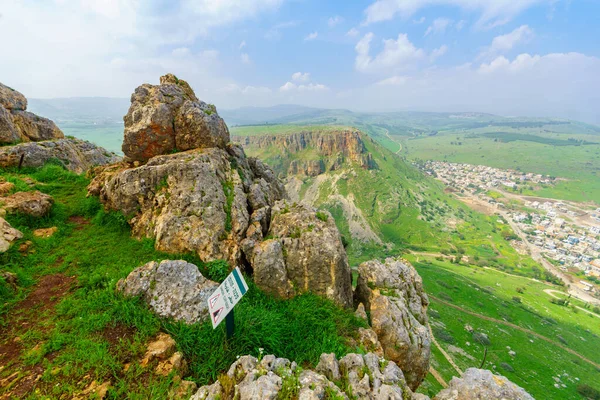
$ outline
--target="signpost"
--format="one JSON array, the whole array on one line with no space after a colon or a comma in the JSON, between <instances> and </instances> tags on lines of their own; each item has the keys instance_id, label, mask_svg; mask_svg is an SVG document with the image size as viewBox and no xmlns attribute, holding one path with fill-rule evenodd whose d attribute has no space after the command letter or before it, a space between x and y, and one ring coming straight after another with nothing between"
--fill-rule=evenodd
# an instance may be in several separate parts
<instances>
[{"instance_id":1,"label":"signpost","mask_svg":"<svg viewBox=\"0 0 600 400\"><path fill-rule=\"evenodd\" d=\"M229 338L233 335L234 329L234 319L233 308L247 291L248 287L241 273L239 267L236 267L207 300L210 318L214 329L225 319L226 323L227 337Z\"/></svg>"}]
</instances>

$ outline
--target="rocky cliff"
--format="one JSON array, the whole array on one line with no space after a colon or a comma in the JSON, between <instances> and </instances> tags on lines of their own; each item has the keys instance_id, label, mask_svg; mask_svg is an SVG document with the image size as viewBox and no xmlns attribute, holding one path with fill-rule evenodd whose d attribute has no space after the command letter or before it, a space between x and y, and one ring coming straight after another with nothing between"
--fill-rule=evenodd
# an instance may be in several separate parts
<instances>
[{"instance_id":1,"label":"rocky cliff","mask_svg":"<svg viewBox=\"0 0 600 400\"><path fill-rule=\"evenodd\" d=\"M19 92L11 88L0 83L0 144L36 141L63 138L64 136L61 130L50 120L36 115L27 111L27 99Z\"/></svg>"},{"instance_id":2,"label":"rocky cliff","mask_svg":"<svg viewBox=\"0 0 600 400\"><path fill-rule=\"evenodd\" d=\"M290 163L284 164L285 170L276 172L285 172L288 176L293 175L316 176L326 171L332 171L338 169L347 159L365 169L373 169L378 168L371 154L367 152L360 133L357 129L341 128L334 130L321 130L317 129L303 130L289 134L275 135L235 136L231 138L246 148L264 149L274 148L290 155ZM308 150L312 150L308 160L302 153Z\"/></svg>"}]
</instances>

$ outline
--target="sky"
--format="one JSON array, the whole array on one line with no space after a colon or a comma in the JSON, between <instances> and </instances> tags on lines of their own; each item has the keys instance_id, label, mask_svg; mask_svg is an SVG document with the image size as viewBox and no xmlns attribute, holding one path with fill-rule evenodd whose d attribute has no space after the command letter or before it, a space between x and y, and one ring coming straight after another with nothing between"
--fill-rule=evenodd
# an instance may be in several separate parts
<instances>
[{"instance_id":1,"label":"sky","mask_svg":"<svg viewBox=\"0 0 600 400\"><path fill-rule=\"evenodd\" d=\"M199 98L223 108L293 104L360 111L463 111L486 112L509 116L537 116L567 118L600 124L600 0L89 0L0 0L0 81L33 98L79 97L84 96L128 97L142 83L158 84L159 77L170 71L191 84Z\"/></svg>"}]
</instances>

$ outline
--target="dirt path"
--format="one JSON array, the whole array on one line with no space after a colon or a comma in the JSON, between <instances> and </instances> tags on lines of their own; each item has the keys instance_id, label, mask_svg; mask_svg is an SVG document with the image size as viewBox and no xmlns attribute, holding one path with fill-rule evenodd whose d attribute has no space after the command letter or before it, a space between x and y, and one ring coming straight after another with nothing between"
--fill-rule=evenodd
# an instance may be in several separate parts
<instances>
[{"instance_id":1,"label":"dirt path","mask_svg":"<svg viewBox=\"0 0 600 400\"><path fill-rule=\"evenodd\" d=\"M510 327L517 330L527 333L551 344L564 350L600 370L600 365L582 355L567 347L531 330L526 328L524 328L506 321L500 320L470 311L463 308L440 299L430 294L429 298L447 306L476 317L485 320Z\"/></svg>"},{"instance_id":2,"label":"dirt path","mask_svg":"<svg viewBox=\"0 0 600 400\"><path fill-rule=\"evenodd\" d=\"M430 325L428 323L428 327L431 339L440 352L443 354L446 359L458 373L460 377L461 376L463 375L463 371L458 367L452 358L439 344L435 338Z\"/></svg>"},{"instance_id":3,"label":"dirt path","mask_svg":"<svg viewBox=\"0 0 600 400\"><path fill-rule=\"evenodd\" d=\"M564 295L565 293L561 291L557 290L549 289L544 289L544 292L551 296L552 297L558 299L562 299L562 298L555 295L552 293L560 293ZM600 318L600 315L597 314L584 308L579 306L575 306L576 308L580 310L596 317Z\"/></svg>"},{"instance_id":4,"label":"dirt path","mask_svg":"<svg viewBox=\"0 0 600 400\"><path fill-rule=\"evenodd\" d=\"M44 368L41 363L31 366L22 364L21 357L23 349L21 336L30 331L39 331L43 334L49 334L54 326L50 322L55 312L55 306L70 290L76 278L62 274L55 274L42 277L25 299L12 308L8 314L6 322L6 328L0 330L0 400L12 398L22 398L33 391L44 372ZM40 348L43 344L43 338L33 349ZM44 358L52 358L51 354Z\"/></svg>"},{"instance_id":5,"label":"dirt path","mask_svg":"<svg viewBox=\"0 0 600 400\"><path fill-rule=\"evenodd\" d=\"M447 382L444 380L440 373L431 366L429 367L429 371L436 380L443 388L447 388L448 386Z\"/></svg>"},{"instance_id":6,"label":"dirt path","mask_svg":"<svg viewBox=\"0 0 600 400\"><path fill-rule=\"evenodd\" d=\"M387 138L399 145L399 150L396 151L395 154L399 154L402 150L403 148L402 143L392 138L389 134L389 130L385 129Z\"/></svg>"}]
</instances>

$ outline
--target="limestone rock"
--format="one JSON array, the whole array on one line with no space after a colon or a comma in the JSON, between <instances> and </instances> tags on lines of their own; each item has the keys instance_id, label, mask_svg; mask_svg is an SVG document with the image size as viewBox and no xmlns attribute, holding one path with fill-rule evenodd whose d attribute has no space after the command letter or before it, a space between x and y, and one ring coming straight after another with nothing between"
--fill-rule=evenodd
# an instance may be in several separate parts
<instances>
[{"instance_id":1,"label":"limestone rock","mask_svg":"<svg viewBox=\"0 0 600 400\"><path fill-rule=\"evenodd\" d=\"M411 389L415 390L426 376L429 368L430 348L430 338L427 326L428 320L426 312L429 302L427 296L423 290L421 278L416 271L408 262L397 259L387 258L384 264L376 260L363 263L359 266L359 274L356 292L356 301L364 303L366 308L370 313L372 327L379 339L387 359L396 361L402 370Z\"/></svg>"},{"instance_id":2,"label":"limestone rock","mask_svg":"<svg viewBox=\"0 0 600 400\"><path fill-rule=\"evenodd\" d=\"M61 138L65 137L62 132L51 120L36 115L30 112L26 111L27 105L27 100L22 94L0 83L0 143L13 143L21 141L26 142Z\"/></svg>"},{"instance_id":3,"label":"limestone rock","mask_svg":"<svg viewBox=\"0 0 600 400\"><path fill-rule=\"evenodd\" d=\"M203 386L192 396L191 400L200 400L226 398L234 398L242 400L259 399L275 399L284 394L280 391L286 385L296 385L298 391L297 398L303 400L314 400L330 398L348 399L352 398L386 400L392 399L405 400L414 400L423 398L414 394L407 385L401 370L394 362L385 361L374 354L370 353L365 355L349 354L338 361L334 354L323 354L316 370L294 368L294 363L268 354L260 362L252 356L243 356L231 365L226 377L229 381L226 389L221 385L222 379L211 385ZM346 393L333 382L333 376L337 376L336 381L345 380L351 390Z\"/></svg>"},{"instance_id":4,"label":"limestone rock","mask_svg":"<svg viewBox=\"0 0 600 400\"><path fill-rule=\"evenodd\" d=\"M372 352L378 356L383 357L384 353L382 346L378 339L378 337L373 329L358 328L359 338L359 342L367 351Z\"/></svg>"},{"instance_id":5,"label":"limestone rock","mask_svg":"<svg viewBox=\"0 0 600 400\"><path fill-rule=\"evenodd\" d=\"M359 303L355 311L355 316L364 320L368 322L368 316L366 312L366 310L363 303Z\"/></svg>"},{"instance_id":6,"label":"limestone rock","mask_svg":"<svg viewBox=\"0 0 600 400\"><path fill-rule=\"evenodd\" d=\"M49 141L23 143L12 146L0 147L0 167L14 167L18 166L21 156L24 155L23 162L23 167L40 167L51 160L56 160L62 164L66 169L79 174L85 172L90 168L117 162L121 159L119 156L89 142L79 139L68 138Z\"/></svg>"},{"instance_id":7,"label":"limestone rock","mask_svg":"<svg viewBox=\"0 0 600 400\"><path fill-rule=\"evenodd\" d=\"M156 373L163 376L167 376L174 371L180 376L187 374L187 363L183 356L182 352L175 352L169 359L159 362L155 370Z\"/></svg>"},{"instance_id":8,"label":"limestone rock","mask_svg":"<svg viewBox=\"0 0 600 400\"><path fill-rule=\"evenodd\" d=\"M311 292L330 299L343 307L351 307L352 301L351 272L339 232L331 215L327 212L320 212L309 206L301 204L291 204L286 201L279 201L274 206L268 236L274 238L257 246L252 253L246 255L250 262L254 271L256 284L265 291L286 298L298 293Z\"/></svg>"},{"instance_id":9,"label":"limestone rock","mask_svg":"<svg viewBox=\"0 0 600 400\"><path fill-rule=\"evenodd\" d=\"M156 339L147 346L147 350L140 364L144 367L154 360L166 360L174 354L176 346L175 342L170 335L161 332L157 335Z\"/></svg>"},{"instance_id":10,"label":"limestone rock","mask_svg":"<svg viewBox=\"0 0 600 400\"><path fill-rule=\"evenodd\" d=\"M262 163L246 158L240 147L228 146L226 150L216 148L204 149L154 157L144 165L132 168L125 163L94 169L95 178L87 188L91 194L98 195L106 208L120 211L129 217L133 235L139 238L146 237L155 238L157 250L179 254L187 252L196 253L205 262L224 258L237 266L243 265L242 242L246 235L251 220L267 225L269 212L259 208L270 207L277 200L286 196L284 187Z\"/></svg>"},{"instance_id":11,"label":"limestone rock","mask_svg":"<svg viewBox=\"0 0 600 400\"><path fill-rule=\"evenodd\" d=\"M124 118L125 128L124 132L123 153L131 160L144 162L157 155L169 154L175 151L182 151L199 148L224 147L229 141L229 131L223 120L218 115L215 107L198 100L191 88L185 81L177 79L174 75L170 74L160 78L160 85L143 84L137 88L131 97L131 105L127 114Z\"/></svg>"},{"instance_id":12,"label":"limestone rock","mask_svg":"<svg viewBox=\"0 0 600 400\"><path fill-rule=\"evenodd\" d=\"M27 100L24 95L17 91L7 86L0 83L0 106L8 110L23 111L27 109Z\"/></svg>"},{"instance_id":13,"label":"limestone rock","mask_svg":"<svg viewBox=\"0 0 600 400\"><path fill-rule=\"evenodd\" d=\"M0 198L0 208L4 208L9 213L14 213L18 212L30 215L36 217L42 217L49 213L53 203L53 198L46 194L36 191L31 192L18 192L6 197Z\"/></svg>"},{"instance_id":14,"label":"limestone rock","mask_svg":"<svg viewBox=\"0 0 600 400\"><path fill-rule=\"evenodd\" d=\"M48 228L43 228L37 229L32 232L35 237L48 238L52 236L57 232L58 228L56 227L52 227Z\"/></svg>"},{"instance_id":15,"label":"limestone rock","mask_svg":"<svg viewBox=\"0 0 600 400\"><path fill-rule=\"evenodd\" d=\"M493 374L492 371L474 368L469 368L464 373L461 378L454 377L450 382L448 387L437 394L433 399L436 400L476 400L480 399L493 400L533 400L533 397L524 390L503 376Z\"/></svg>"},{"instance_id":16,"label":"limestone rock","mask_svg":"<svg viewBox=\"0 0 600 400\"><path fill-rule=\"evenodd\" d=\"M164 260L159 263L152 261L132 271L126 279L121 279L117 284L117 289L127 296L141 296L155 313L163 317L172 318L176 320L182 320L189 324L200 322L208 317L207 299L219 285L205 278L195 265L182 260Z\"/></svg>"},{"instance_id":17,"label":"limestone rock","mask_svg":"<svg viewBox=\"0 0 600 400\"><path fill-rule=\"evenodd\" d=\"M8 285L14 289L18 288L17 287L18 278L16 274L6 271L0 271L0 278L2 278ZM1 253L1 248L0 251Z\"/></svg>"},{"instance_id":18,"label":"limestone rock","mask_svg":"<svg viewBox=\"0 0 600 400\"><path fill-rule=\"evenodd\" d=\"M8 250L12 242L23 237L23 234L18 230L14 228L4 219L0 217L0 254Z\"/></svg>"},{"instance_id":19,"label":"limestone rock","mask_svg":"<svg viewBox=\"0 0 600 400\"><path fill-rule=\"evenodd\" d=\"M194 381L182 380L176 387L172 389L169 393L168 400L185 400L189 399L191 395L197 391L197 385Z\"/></svg>"}]
</instances>

